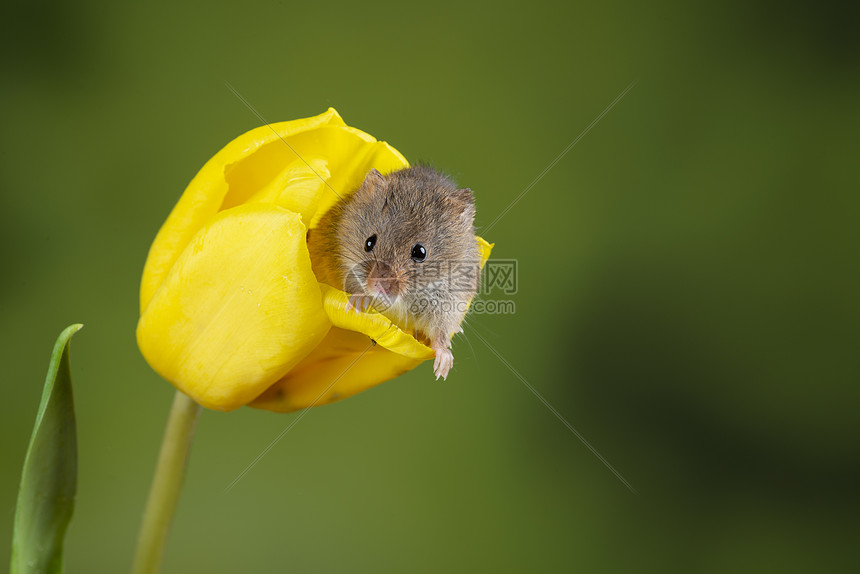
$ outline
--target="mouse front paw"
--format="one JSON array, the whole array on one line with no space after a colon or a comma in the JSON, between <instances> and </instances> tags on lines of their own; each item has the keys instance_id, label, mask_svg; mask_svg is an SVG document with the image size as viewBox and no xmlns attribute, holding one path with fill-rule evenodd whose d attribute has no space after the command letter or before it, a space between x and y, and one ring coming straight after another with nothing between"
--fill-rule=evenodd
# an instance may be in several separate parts
<instances>
[{"instance_id":1,"label":"mouse front paw","mask_svg":"<svg viewBox=\"0 0 860 574\"><path fill-rule=\"evenodd\" d=\"M355 310L356 314L360 312L367 312L371 305L373 298L365 295L350 295L346 305L347 311Z\"/></svg>"},{"instance_id":2,"label":"mouse front paw","mask_svg":"<svg viewBox=\"0 0 860 574\"><path fill-rule=\"evenodd\" d=\"M453 355L450 349L446 348L436 348L436 357L434 363L434 372L437 381L441 377L445 380L453 364Z\"/></svg>"}]
</instances>

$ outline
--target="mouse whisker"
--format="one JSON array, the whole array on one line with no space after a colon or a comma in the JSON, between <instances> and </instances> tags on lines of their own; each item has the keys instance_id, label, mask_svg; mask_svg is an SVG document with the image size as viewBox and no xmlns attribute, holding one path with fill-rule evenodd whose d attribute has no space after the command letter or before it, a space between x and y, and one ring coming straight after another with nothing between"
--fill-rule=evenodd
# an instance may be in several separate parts
<instances>
[{"instance_id":1,"label":"mouse whisker","mask_svg":"<svg viewBox=\"0 0 860 574\"><path fill-rule=\"evenodd\" d=\"M479 363L478 356L473 346L469 337L465 331L461 329L460 334L462 334L467 343L470 348L473 357L474 357L476 365L480 364ZM467 323L466 322L464 317L463 323Z\"/></svg>"}]
</instances>

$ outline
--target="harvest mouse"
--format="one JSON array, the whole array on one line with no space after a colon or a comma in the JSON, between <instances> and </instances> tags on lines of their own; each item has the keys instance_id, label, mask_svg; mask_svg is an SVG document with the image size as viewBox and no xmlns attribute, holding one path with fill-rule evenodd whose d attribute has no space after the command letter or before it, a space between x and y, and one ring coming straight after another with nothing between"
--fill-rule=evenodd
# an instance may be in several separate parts
<instances>
[{"instance_id":1,"label":"harvest mouse","mask_svg":"<svg viewBox=\"0 0 860 574\"><path fill-rule=\"evenodd\" d=\"M480 273L480 254L474 231L475 206L470 189L460 189L447 177L430 167L418 165L384 175L372 168L360 187L325 213L317 227L309 232L308 243L315 273L320 280L350 294L350 305L364 312L371 306L403 329L424 337L435 352L434 372L437 378L446 378L452 366L451 338L461 327L469 302L476 295Z\"/></svg>"}]
</instances>

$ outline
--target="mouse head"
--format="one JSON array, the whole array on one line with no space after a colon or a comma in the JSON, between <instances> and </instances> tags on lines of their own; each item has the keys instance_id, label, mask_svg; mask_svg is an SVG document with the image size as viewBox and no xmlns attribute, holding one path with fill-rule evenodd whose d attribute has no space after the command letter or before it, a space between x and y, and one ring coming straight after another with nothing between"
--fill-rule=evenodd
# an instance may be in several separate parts
<instances>
[{"instance_id":1,"label":"mouse head","mask_svg":"<svg viewBox=\"0 0 860 574\"><path fill-rule=\"evenodd\" d=\"M448 178L429 167L418 165L383 176L375 169L371 170L358 190L344 201L338 228L342 264L347 292L364 293L390 302L400 297L410 298L423 291L450 290L451 273L455 265L471 265L477 270L478 253L474 235L474 201L470 189L460 189Z\"/></svg>"}]
</instances>

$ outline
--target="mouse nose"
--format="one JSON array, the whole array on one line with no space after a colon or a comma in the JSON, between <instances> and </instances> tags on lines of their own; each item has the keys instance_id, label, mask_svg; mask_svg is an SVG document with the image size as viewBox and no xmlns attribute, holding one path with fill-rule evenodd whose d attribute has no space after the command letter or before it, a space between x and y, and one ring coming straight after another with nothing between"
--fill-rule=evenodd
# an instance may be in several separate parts
<instances>
[{"instance_id":1,"label":"mouse nose","mask_svg":"<svg viewBox=\"0 0 860 574\"><path fill-rule=\"evenodd\" d=\"M368 287L372 294L379 294L391 298L399 294L400 290L400 282L391 266L383 262L378 261L373 263L368 276L367 283Z\"/></svg>"}]
</instances>

